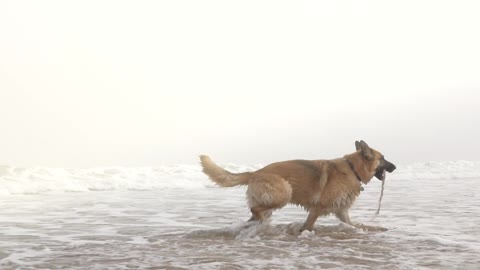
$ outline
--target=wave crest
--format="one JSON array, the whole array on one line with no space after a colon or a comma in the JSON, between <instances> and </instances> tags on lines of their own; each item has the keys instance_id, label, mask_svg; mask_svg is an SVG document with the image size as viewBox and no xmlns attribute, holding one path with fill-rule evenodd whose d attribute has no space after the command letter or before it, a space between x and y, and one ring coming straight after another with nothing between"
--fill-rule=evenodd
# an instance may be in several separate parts
<instances>
[{"instance_id":1,"label":"wave crest","mask_svg":"<svg viewBox=\"0 0 480 270\"><path fill-rule=\"evenodd\" d=\"M157 167L113 167L82 169L53 168L39 167L24 168L9 166L0 166L0 194L6 195L11 194L34 194L52 192L78 192L112 190L148 190L177 188L182 189L209 188L216 186L202 173L199 165L168 165ZM450 162L429 162L409 164L399 167L389 178L393 180L397 179L402 180L453 179L480 178L480 162L464 161L454 161ZM259 165L251 166L229 164L222 166L233 172L255 171L263 166Z\"/></svg>"}]
</instances>

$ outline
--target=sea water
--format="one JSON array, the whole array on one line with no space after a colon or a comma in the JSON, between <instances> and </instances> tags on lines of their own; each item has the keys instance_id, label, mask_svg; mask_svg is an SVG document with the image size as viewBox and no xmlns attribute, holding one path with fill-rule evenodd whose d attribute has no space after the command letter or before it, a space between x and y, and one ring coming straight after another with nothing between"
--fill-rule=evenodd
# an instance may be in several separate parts
<instances>
[{"instance_id":1,"label":"sea water","mask_svg":"<svg viewBox=\"0 0 480 270\"><path fill-rule=\"evenodd\" d=\"M342 223L332 216L318 218L314 232L298 232L307 215L300 207L288 206L274 213L269 223L245 222L250 216L245 199L245 187L218 188L202 174L198 165L180 165L151 168L124 168L120 167L80 169L0 167L0 269L480 269L480 162L457 161L453 162L432 162L400 165L394 173L387 176L380 215L374 219L382 182L373 179L366 187L351 210L351 218L355 222L387 228L384 232L363 231ZM227 169L236 172L258 169L262 166L242 166L226 164Z\"/></svg>"}]
</instances>

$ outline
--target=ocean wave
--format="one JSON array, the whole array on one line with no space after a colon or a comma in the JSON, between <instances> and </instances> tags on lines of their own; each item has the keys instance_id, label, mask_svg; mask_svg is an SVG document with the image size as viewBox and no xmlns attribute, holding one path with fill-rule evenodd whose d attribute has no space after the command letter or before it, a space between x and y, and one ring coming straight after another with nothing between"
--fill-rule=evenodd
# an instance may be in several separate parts
<instances>
[{"instance_id":1,"label":"ocean wave","mask_svg":"<svg viewBox=\"0 0 480 270\"><path fill-rule=\"evenodd\" d=\"M158 167L114 167L78 169L35 167L27 168L8 166L0 166L0 195L17 194L33 194L53 192L78 192L112 190L148 190L178 188L183 189L210 188L216 186L202 173L199 165L167 165ZM451 179L480 178L480 162L466 161L452 161L450 162L428 162L400 165L397 170L388 178L405 180L428 179ZM255 171L263 166L259 165L245 165L225 164L225 168L233 172Z\"/></svg>"},{"instance_id":2,"label":"ocean wave","mask_svg":"<svg viewBox=\"0 0 480 270\"><path fill-rule=\"evenodd\" d=\"M480 178L480 161L472 161L460 160L458 161L436 162L435 161L423 162L408 164L402 166L398 166L398 170L392 174L391 178L400 179L424 180L431 179L457 179Z\"/></svg>"}]
</instances>

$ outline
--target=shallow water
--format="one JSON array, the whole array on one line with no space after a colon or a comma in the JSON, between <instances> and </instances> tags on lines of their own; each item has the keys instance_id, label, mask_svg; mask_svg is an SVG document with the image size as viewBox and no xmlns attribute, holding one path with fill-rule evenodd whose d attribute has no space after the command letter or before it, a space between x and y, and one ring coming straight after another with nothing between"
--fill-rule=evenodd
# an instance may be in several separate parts
<instances>
[{"instance_id":1,"label":"shallow water","mask_svg":"<svg viewBox=\"0 0 480 270\"><path fill-rule=\"evenodd\" d=\"M480 269L480 214L480 197L479 178L448 180L387 180L380 215L373 221L380 191L380 181L373 181L365 188L351 212L352 221L388 228L387 232L367 232L342 224L332 216L319 218L314 232L299 234L298 230L307 214L299 207L290 206L275 212L270 224L245 223L249 216L244 197L245 188L172 188L142 191L106 191L4 196L0 198L0 269L321 269Z\"/></svg>"}]
</instances>

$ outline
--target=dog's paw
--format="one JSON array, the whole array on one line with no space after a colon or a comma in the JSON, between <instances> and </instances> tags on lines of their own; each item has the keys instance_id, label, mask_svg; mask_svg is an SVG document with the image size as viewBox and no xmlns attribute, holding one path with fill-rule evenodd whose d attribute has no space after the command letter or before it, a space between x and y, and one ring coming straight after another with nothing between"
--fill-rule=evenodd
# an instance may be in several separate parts
<instances>
[{"instance_id":1,"label":"dog's paw","mask_svg":"<svg viewBox=\"0 0 480 270\"><path fill-rule=\"evenodd\" d=\"M312 230L313 231L305 230L301 232L299 236L299 238L311 238L315 236L315 232Z\"/></svg>"},{"instance_id":2,"label":"dog's paw","mask_svg":"<svg viewBox=\"0 0 480 270\"><path fill-rule=\"evenodd\" d=\"M297 236L301 234L302 233L301 231L303 224L304 223L292 223L288 225L287 225L286 229L286 233L293 236Z\"/></svg>"}]
</instances>

